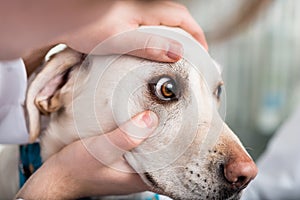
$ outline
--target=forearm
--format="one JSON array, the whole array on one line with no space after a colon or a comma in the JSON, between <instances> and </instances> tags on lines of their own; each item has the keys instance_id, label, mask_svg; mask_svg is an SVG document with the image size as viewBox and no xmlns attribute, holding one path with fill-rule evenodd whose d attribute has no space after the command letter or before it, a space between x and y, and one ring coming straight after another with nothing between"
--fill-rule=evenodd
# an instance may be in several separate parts
<instances>
[{"instance_id":1,"label":"forearm","mask_svg":"<svg viewBox=\"0 0 300 200\"><path fill-rule=\"evenodd\" d=\"M73 199L77 195L75 185L70 181L73 179L68 178L68 176L63 169L58 166L60 165L55 165L55 162L52 162L53 160L47 162L29 178L25 184L21 189L16 196L16 198L21 198L26 200L45 199Z\"/></svg>"},{"instance_id":2,"label":"forearm","mask_svg":"<svg viewBox=\"0 0 300 200\"><path fill-rule=\"evenodd\" d=\"M71 4L69 1L60 1L56 0L52 1L30 1L22 2L15 0L11 1L7 1L2 0L0 8L0 22L1 26L0 31L0 59L10 59L22 56L26 50L39 48L46 45L55 43L54 39L66 33L77 29L104 15L116 1L94 0L95 1L73 0Z\"/></svg>"},{"instance_id":3,"label":"forearm","mask_svg":"<svg viewBox=\"0 0 300 200\"><path fill-rule=\"evenodd\" d=\"M16 196L16 198L22 198L26 200L45 199L45 200L64 199L76 199L88 196L98 196L119 194L129 194L143 191L151 189L141 180L138 174L125 172L113 168L109 166L103 165L100 161L93 157L80 140L69 145L56 154L49 158L26 182ZM96 143L103 144L102 140L107 141L104 136L85 138L87 143ZM116 138L123 140L124 135L117 130L117 131L107 134L115 135ZM127 170L131 167L121 160L117 159L116 162L126 166ZM126 143L122 142L122 145L138 145L140 141L139 142L135 141L134 143ZM97 147L101 147L101 145L96 145ZM98 151L103 152L100 148Z\"/></svg>"}]
</instances>

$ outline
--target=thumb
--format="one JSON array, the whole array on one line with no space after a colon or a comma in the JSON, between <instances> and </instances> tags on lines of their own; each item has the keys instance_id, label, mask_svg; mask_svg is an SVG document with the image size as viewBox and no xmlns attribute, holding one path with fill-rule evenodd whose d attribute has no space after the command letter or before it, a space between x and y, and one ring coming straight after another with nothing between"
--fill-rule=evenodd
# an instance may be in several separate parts
<instances>
[{"instance_id":1,"label":"thumb","mask_svg":"<svg viewBox=\"0 0 300 200\"><path fill-rule=\"evenodd\" d=\"M136 147L144 141L147 137L151 135L156 128L158 124L158 118L156 114L154 112L150 111L145 111L135 116L130 120L126 123L122 125L117 129L107 134L106 135L108 140L117 147L125 151L128 151Z\"/></svg>"},{"instance_id":2,"label":"thumb","mask_svg":"<svg viewBox=\"0 0 300 200\"><path fill-rule=\"evenodd\" d=\"M82 141L87 149L95 159L106 165L111 167L116 168L115 164L121 161L119 160L123 158L123 154L141 144L147 137L151 135L156 128L158 124L158 117L154 112L150 111L145 111L135 116L130 120L113 131L106 134L85 139Z\"/></svg>"}]
</instances>

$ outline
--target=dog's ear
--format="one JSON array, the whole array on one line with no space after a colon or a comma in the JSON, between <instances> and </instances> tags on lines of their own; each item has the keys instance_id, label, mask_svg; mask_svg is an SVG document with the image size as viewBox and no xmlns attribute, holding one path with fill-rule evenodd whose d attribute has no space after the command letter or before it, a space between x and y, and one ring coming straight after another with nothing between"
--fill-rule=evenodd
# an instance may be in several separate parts
<instances>
[{"instance_id":1,"label":"dog's ear","mask_svg":"<svg viewBox=\"0 0 300 200\"><path fill-rule=\"evenodd\" d=\"M61 93L68 80L70 71L72 67L78 65L82 62L83 58L83 54L77 52L67 47L66 49L52 56L41 71L37 75L28 87L26 101L26 107L27 111L28 119L30 142L34 142L39 135L40 131L40 112L44 114L49 114L58 110L62 106L61 97Z\"/></svg>"}]
</instances>

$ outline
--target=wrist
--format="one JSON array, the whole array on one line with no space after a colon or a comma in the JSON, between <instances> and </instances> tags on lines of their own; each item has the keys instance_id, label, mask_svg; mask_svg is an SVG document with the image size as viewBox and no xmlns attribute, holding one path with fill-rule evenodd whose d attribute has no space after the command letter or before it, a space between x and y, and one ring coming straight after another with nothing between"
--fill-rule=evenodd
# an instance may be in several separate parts
<instances>
[{"instance_id":1,"label":"wrist","mask_svg":"<svg viewBox=\"0 0 300 200\"><path fill-rule=\"evenodd\" d=\"M72 199L78 197L78 191L74 182L65 168L61 164L57 162L57 159L53 156L43 164L41 168L36 171L27 181L21 189L16 196L17 200L19 198L27 200L34 199Z\"/></svg>"}]
</instances>

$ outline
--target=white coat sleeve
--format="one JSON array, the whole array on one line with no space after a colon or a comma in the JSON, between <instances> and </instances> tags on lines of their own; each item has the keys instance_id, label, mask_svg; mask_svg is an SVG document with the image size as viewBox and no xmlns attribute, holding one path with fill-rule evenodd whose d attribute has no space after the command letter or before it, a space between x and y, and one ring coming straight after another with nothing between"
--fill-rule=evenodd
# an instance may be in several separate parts
<instances>
[{"instance_id":1,"label":"white coat sleeve","mask_svg":"<svg viewBox=\"0 0 300 200\"><path fill-rule=\"evenodd\" d=\"M27 84L27 80L25 66L22 59L17 59L10 61L1 61L0 64L0 144L19 144L28 142L28 137L23 107L24 103Z\"/></svg>"},{"instance_id":2,"label":"white coat sleeve","mask_svg":"<svg viewBox=\"0 0 300 200\"><path fill-rule=\"evenodd\" d=\"M246 189L242 198L242 200L267 200L300 199L300 106L294 114L279 130L273 137L268 145L267 149L259 159L257 163L259 171L258 175L250 185Z\"/></svg>"}]
</instances>

